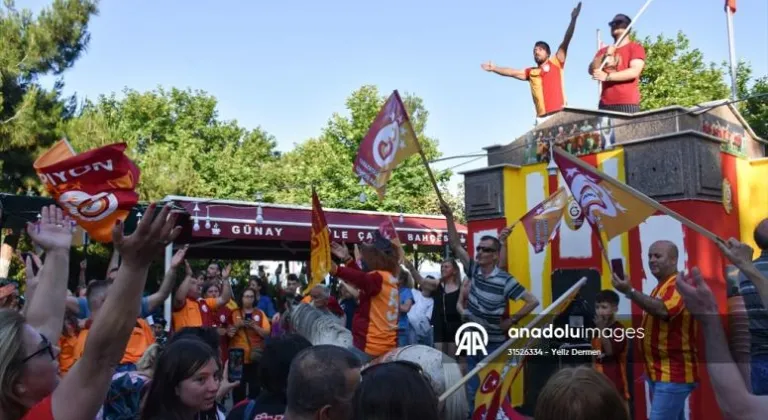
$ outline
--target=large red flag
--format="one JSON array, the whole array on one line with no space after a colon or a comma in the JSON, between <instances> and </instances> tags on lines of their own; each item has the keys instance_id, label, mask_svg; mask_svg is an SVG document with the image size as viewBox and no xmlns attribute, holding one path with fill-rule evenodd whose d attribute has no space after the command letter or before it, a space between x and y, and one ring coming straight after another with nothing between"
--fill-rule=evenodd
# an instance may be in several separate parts
<instances>
[{"instance_id":1,"label":"large red flag","mask_svg":"<svg viewBox=\"0 0 768 420\"><path fill-rule=\"evenodd\" d=\"M64 210L96 241L106 243L111 242L112 238L111 232L117 220L125 220L138 201L138 195L135 190L141 173L136 165L124 154L126 143L116 143L75 155L66 140L62 140L35 161L34 167L45 188Z\"/></svg>"},{"instance_id":2,"label":"large red flag","mask_svg":"<svg viewBox=\"0 0 768 420\"><path fill-rule=\"evenodd\" d=\"M560 187L558 190L536 206L523 216L520 220L524 227L530 243L534 248L534 253L538 253L542 252L555 235L560 224L568 201L568 196L564 187Z\"/></svg>"},{"instance_id":3,"label":"large red flag","mask_svg":"<svg viewBox=\"0 0 768 420\"><path fill-rule=\"evenodd\" d=\"M314 188L312 190L312 210L311 214L312 222L310 244L311 248L310 265L311 268L310 281L304 293L310 290L315 286L321 283L329 272L331 268L331 257L330 234L328 225L318 196Z\"/></svg>"},{"instance_id":4,"label":"large red flag","mask_svg":"<svg viewBox=\"0 0 768 420\"><path fill-rule=\"evenodd\" d=\"M379 197L383 199L388 181L391 177L393 171L400 163L419 150L418 141L404 106L396 89L381 109L361 143L354 164L354 172L367 183L377 190Z\"/></svg>"}]
</instances>

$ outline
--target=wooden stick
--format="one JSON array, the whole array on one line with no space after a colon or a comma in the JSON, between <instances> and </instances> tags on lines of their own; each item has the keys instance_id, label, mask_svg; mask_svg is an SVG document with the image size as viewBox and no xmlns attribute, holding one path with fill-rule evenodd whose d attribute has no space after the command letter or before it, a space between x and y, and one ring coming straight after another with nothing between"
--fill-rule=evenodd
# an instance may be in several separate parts
<instances>
[{"instance_id":1,"label":"wooden stick","mask_svg":"<svg viewBox=\"0 0 768 420\"><path fill-rule=\"evenodd\" d=\"M512 345L520 338L510 338L495 351L482 360L476 367L469 372L460 380L440 396L439 402L443 402L496 358L508 349ZM561 295L558 299L541 312L536 318L526 325L525 329L530 329L535 328L537 324L555 308L565 300L576 290L584 285L587 281L587 277L583 277L567 291Z\"/></svg>"},{"instance_id":2,"label":"wooden stick","mask_svg":"<svg viewBox=\"0 0 768 420\"><path fill-rule=\"evenodd\" d=\"M619 181L607 175L557 147L552 150L560 156L584 170L598 175L604 180L617 188L641 201L651 207L670 216L685 225L716 243L720 242L724 244L724 241L716 235L708 230L658 202L650 198L626 184Z\"/></svg>"},{"instance_id":3,"label":"wooden stick","mask_svg":"<svg viewBox=\"0 0 768 420\"><path fill-rule=\"evenodd\" d=\"M428 173L432 185L436 192L438 200L442 204L446 204L443 199L437 184L436 179L429 165L429 163L417 138L414 134L414 139L416 140L418 151L420 155Z\"/></svg>"},{"instance_id":4,"label":"wooden stick","mask_svg":"<svg viewBox=\"0 0 768 420\"><path fill-rule=\"evenodd\" d=\"M628 35L632 27L647 8L653 0L647 0L647 1L637 14L635 16L619 39L614 45L614 48L621 44ZM599 69L602 70L607 63L607 57L605 57Z\"/></svg>"}]
</instances>

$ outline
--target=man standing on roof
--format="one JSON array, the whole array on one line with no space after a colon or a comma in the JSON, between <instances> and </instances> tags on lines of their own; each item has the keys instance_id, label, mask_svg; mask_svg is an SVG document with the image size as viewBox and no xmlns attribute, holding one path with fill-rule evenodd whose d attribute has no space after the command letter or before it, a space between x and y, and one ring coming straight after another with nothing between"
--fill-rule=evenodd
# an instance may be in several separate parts
<instances>
[{"instance_id":1,"label":"man standing on roof","mask_svg":"<svg viewBox=\"0 0 768 420\"><path fill-rule=\"evenodd\" d=\"M550 46L546 42L540 41L535 43L533 50L534 60L538 66L525 69L518 69L499 67L490 61L481 65L482 69L500 75L510 77L529 82L536 111L538 125L553 114L562 110L565 105L564 82L563 73L568 47L570 43L575 29L575 25L581 8L581 1L572 12L570 23L564 38L555 55L551 56Z\"/></svg>"},{"instance_id":2,"label":"man standing on roof","mask_svg":"<svg viewBox=\"0 0 768 420\"><path fill-rule=\"evenodd\" d=\"M628 113L636 113L640 111L640 101L639 80L645 64L646 54L643 45L629 39L632 35L628 33L619 44L601 48L597 53L588 70L593 79L602 82L601 97L598 109ZM631 20L627 15L617 14L609 24L614 41L618 41L628 30ZM600 67L607 58L607 62L601 71Z\"/></svg>"}]
</instances>

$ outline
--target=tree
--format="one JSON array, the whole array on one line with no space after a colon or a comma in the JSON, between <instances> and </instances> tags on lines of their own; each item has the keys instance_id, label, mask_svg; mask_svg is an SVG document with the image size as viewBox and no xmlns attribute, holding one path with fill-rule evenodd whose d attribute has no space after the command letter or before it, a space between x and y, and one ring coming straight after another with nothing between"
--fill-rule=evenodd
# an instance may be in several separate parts
<instances>
[{"instance_id":1,"label":"tree","mask_svg":"<svg viewBox=\"0 0 768 420\"><path fill-rule=\"evenodd\" d=\"M743 103L742 112L745 118L757 135L764 139L768 139L768 76L764 76L756 80L748 91L748 96L753 98ZM765 95L760 97L755 97L759 95Z\"/></svg>"},{"instance_id":2,"label":"tree","mask_svg":"<svg viewBox=\"0 0 768 420\"><path fill-rule=\"evenodd\" d=\"M286 203L309 204L312 186L314 185L324 206L398 212L422 212L436 210L437 198L425 168L419 155L411 156L394 170L388 185L385 199L381 202L371 188L359 185L359 180L353 172L353 163L360 144L387 98L379 93L375 86L363 86L348 97L346 104L349 116L334 114L320 136L297 146L294 150L285 154L279 163L282 169L277 183L267 195L276 201ZM429 114L420 98L406 93L402 98L427 159L434 159L440 156L437 141L426 136L425 130ZM433 170L436 178L442 189L450 178L450 171L437 171ZM358 198L363 191L369 198L362 203Z\"/></svg>"},{"instance_id":3,"label":"tree","mask_svg":"<svg viewBox=\"0 0 768 420\"><path fill-rule=\"evenodd\" d=\"M68 122L63 129L75 149L81 152L122 140L128 144L127 153L141 169L141 177L138 189L142 200L156 200L168 195L178 195L251 200L256 191L265 190L270 184L271 166L278 158L273 137L260 128L249 131L239 126L236 121L223 121L218 118L216 98L200 91L158 88L153 91L141 93L130 89L125 90L121 100L115 94L99 97L96 102L87 101L77 118Z\"/></svg>"},{"instance_id":4,"label":"tree","mask_svg":"<svg viewBox=\"0 0 768 420\"><path fill-rule=\"evenodd\" d=\"M689 39L680 31L674 39L659 35L654 39L646 37L642 42L646 52L646 64L640 78L641 106L642 110L655 109L673 105L690 106L709 101L729 98L730 90L724 79L724 74L721 68L713 63L706 64L702 53L697 49L691 49Z\"/></svg>"},{"instance_id":5,"label":"tree","mask_svg":"<svg viewBox=\"0 0 768 420\"><path fill-rule=\"evenodd\" d=\"M35 184L37 179L32 166L34 159L54 142L60 134L57 129L61 120L70 118L74 110L74 98L62 98L63 73L71 67L87 46L90 37L87 28L91 16L97 13L96 1L86 0L55 0L51 6L42 10L36 18L29 10L17 10L12 0L7 0L0 7L0 31L3 43L0 53L0 155L0 168L3 174L0 180L0 190L18 193ZM38 80L45 75L55 76L56 80L51 90L43 89Z\"/></svg>"}]
</instances>

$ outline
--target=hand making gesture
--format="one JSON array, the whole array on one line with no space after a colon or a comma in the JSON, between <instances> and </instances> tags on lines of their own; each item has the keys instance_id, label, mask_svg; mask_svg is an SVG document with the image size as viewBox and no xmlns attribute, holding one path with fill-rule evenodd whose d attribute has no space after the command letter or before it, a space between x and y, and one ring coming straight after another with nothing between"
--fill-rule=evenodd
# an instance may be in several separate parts
<instances>
[{"instance_id":1,"label":"hand making gesture","mask_svg":"<svg viewBox=\"0 0 768 420\"><path fill-rule=\"evenodd\" d=\"M133 267L141 267L148 266L155 257L164 250L166 246L176 239L182 230L182 226L175 226L178 215L170 213L172 205L166 205L155 218L147 217L155 213L157 203L151 203L145 212L146 216L139 222L133 234L125 236L123 232L123 222L118 222L113 230L113 244L123 258L123 263Z\"/></svg>"}]
</instances>

